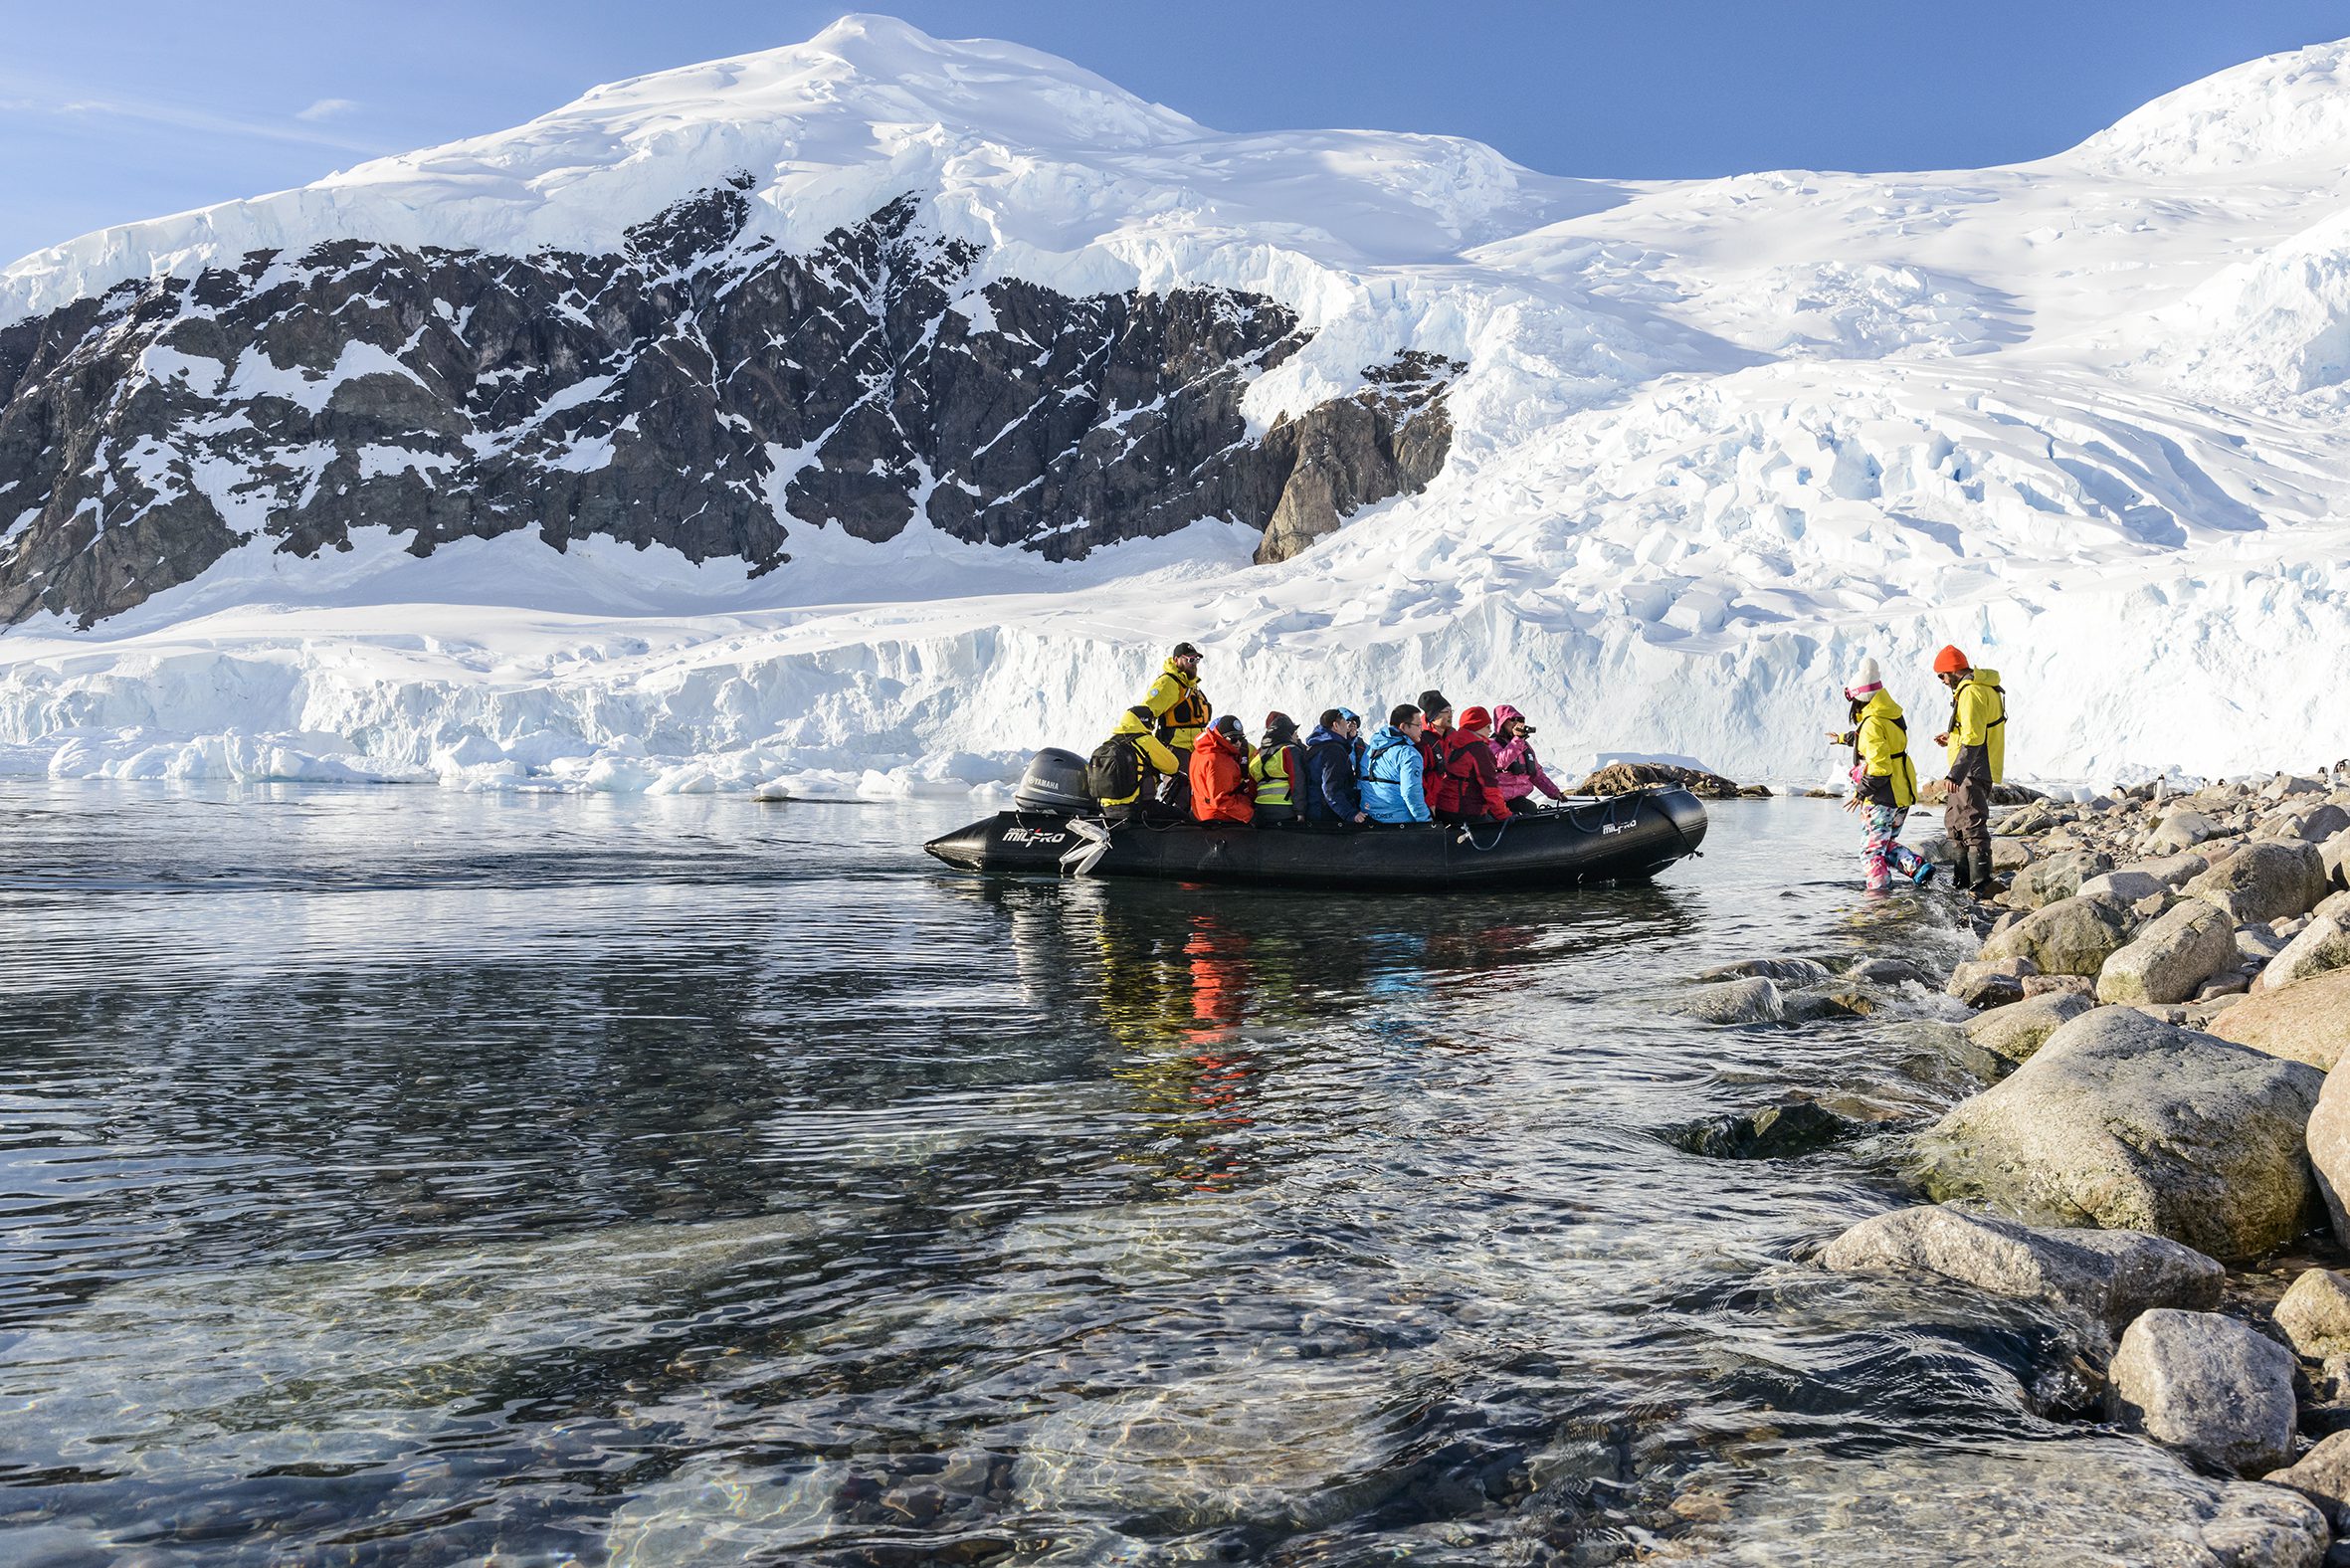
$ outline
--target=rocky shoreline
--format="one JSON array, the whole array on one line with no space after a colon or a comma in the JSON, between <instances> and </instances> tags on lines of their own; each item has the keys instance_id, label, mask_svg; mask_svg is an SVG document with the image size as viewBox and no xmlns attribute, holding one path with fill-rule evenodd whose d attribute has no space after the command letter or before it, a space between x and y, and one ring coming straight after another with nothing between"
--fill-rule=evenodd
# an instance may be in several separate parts
<instances>
[{"instance_id":1,"label":"rocky shoreline","mask_svg":"<svg viewBox=\"0 0 2350 1568\"><path fill-rule=\"evenodd\" d=\"M1981 940L1977 956L1956 963L1933 1001L1949 1022L1925 1025L1980 1087L1908 1137L1906 1164L1925 1202L1872 1217L1807 1251L1805 1266L1855 1275L1936 1276L1985 1293L2031 1301L2067 1326L2068 1350L2025 1394L2040 1415L2152 1439L2184 1462L2158 1484L2141 1475L2115 1503L2175 1524L2180 1548L2163 1563L2350 1568L2350 1267L2328 1268L2350 1248L2350 1071L2333 1072L2350 1046L2350 770L2178 792L2151 785L2074 802L2044 798L1994 812L1999 893L1958 910ZM1872 1012L1909 959L1880 956L1839 966L1784 956L1714 969L1675 1005L1689 1016L1720 1024L1790 1023ZM1729 1157L1793 1158L1860 1131L1817 1105L1785 1105L1680 1133L1690 1151Z\"/></svg>"}]
</instances>

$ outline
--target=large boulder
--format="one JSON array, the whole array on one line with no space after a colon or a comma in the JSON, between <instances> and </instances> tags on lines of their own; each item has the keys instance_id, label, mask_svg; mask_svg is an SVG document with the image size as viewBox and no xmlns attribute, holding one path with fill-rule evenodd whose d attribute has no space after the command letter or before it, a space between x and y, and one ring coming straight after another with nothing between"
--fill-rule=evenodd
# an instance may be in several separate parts
<instances>
[{"instance_id":1,"label":"large boulder","mask_svg":"<svg viewBox=\"0 0 2350 1568\"><path fill-rule=\"evenodd\" d=\"M2294 1358L2290 1351L2235 1319L2211 1313L2155 1307L2128 1324L2108 1371L2108 1415L2210 1463L2247 1474L2263 1474L2291 1461L2295 1428Z\"/></svg>"},{"instance_id":2,"label":"large boulder","mask_svg":"<svg viewBox=\"0 0 2350 1568\"><path fill-rule=\"evenodd\" d=\"M2117 1333L2138 1314L2154 1306L2209 1308L2219 1304L2226 1274L2223 1265L2176 1242L2139 1233L2085 1229L2039 1229L1994 1216L1943 1206L1920 1206L1881 1214L1855 1226L1831 1242L1817 1257L1821 1267L1840 1272L1903 1271L1935 1274L1992 1293L2045 1301L2070 1310L2109 1333Z\"/></svg>"},{"instance_id":3,"label":"large boulder","mask_svg":"<svg viewBox=\"0 0 2350 1568\"><path fill-rule=\"evenodd\" d=\"M2169 889L2177 889L2210 868L2210 861L2203 855L2182 853L2157 859L2135 862L2118 869L2125 872L2140 873L2153 878Z\"/></svg>"},{"instance_id":4,"label":"large boulder","mask_svg":"<svg viewBox=\"0 0 2350 1568\"><path fill-rule=\"evenodd\" d=\"M2327 1210L2336 1239L2350 1244L2350 1073L2327 1073L2322 1093L2305 1127L2306 1149L2312 1166L2314 1182ZM2304 985L2325 984L2331 976ZM2276 994L2280 997L2292 995L2290 990Z\"/></svg>"},{"instance_id":5,"label":"large boulder","mask_svg":"<svg viewBox=\"0 0 2350 1568\"><path fill-rule=\"evenodd\" d=\"M2330 888L2336 890L2350 889L2350 867L2346 867L2346 858L2350 858L2350 832L2336 835L2320 847L2320 861Z\"/></svg>"},{"instance_id":6,"label":"large boulder","mask_svg":"<svg viewBox=\"0 0 2350 1568\"><path fill-rule=\"evenodd\" d=\"M2220 1038L2330 1072L2350 1049L2350 969L2336 969L2275 990L2257 989L2214 1019L2210 1031Z\"/></svg>"},{"instance_id":7,"label":"large boulder","mask_svg":"<svg viewBox=\"0 0 2350 1568\"><path fill-rule=\"evenodd\" d=\"M2209 978L2235 966L2239 958L2233 922L2217 908L2201 900L2187 900L2149 924L2105 962L2098 975L2097 996L2101 1002L2123 1004L2173 1004L2190 1000Z\"/></svg>"},{"instance_id":8,"label":"large boulder","mask_svg":"<svg viewBox=\"0 0 2350 1568\"><path fill-rule=\"evenodd\" d=\"M2318 913L2272 957L2260 976L2259 989L2278 989L2323 973L2350 967L2350 908ZM2336 894L2327 903L2350 903L2350 894Z\"/></svg>"},{"instance_id":9,"label":"large boulder","mask_svg":"<svg viewBox=\"0 0 2350 1568\"><path fill-rule=\"evenodd\" d=\"M2350 813L2328 801L2294 811L2280 826L2280 836L2287 835L2314 844L2322 844L2336 836L2350 830Z\"/></svg>"},{"instance_id":10,"label":"large boulder","mask_svg":"<svg viewBox=\"0 0 2350 1568\"><path fill-rule=\"evenodd\" d=\"M1948 993L1970 1008L1981 1009L1999 1008L2021 1000L2025 994L2025 980L2039 975L2038 967L2028 959L1979 960L1957 963L1945 988Z\"/></svg>"},{"instance_id":11,"label":"large boulder","mask_svg":"<svg viewBox=\"0 0 2350 1568\"><path fill-rule=\"evenodd\" d=\"M2326 1436L2289 1468L2275 1470L2262 1477L2268 1484L2288 1488L2310 1499L2325 1515L2328 1524L2337 1535L2350 1533L2350 1430Z\"/></svg>"},{"instance_id":12,"label":"large boulder","mask_svg":"<svg viewBox=\"0 0 2350 1568\"><path fill-rule=\"evenodd\" d=\"M2167 813L2142 845L2148 853L2157 855L2183 853L2216 836L2221 829L2201 811L2183 808Z\"/></svg>"},{"instance_id":13,"label":"large boulder","mask_svg":"<svg viewBox=\"0 0 2350 1568\"><path fill-rule=\"evenodd\" d=\"M2127 944L2133 933L2135 920L2127 908L2102 899L2066 897L2040 908L2012 926L1994 933L1983 945L1981 957L1985 961L2028 957L2041 973L2098 976L2107 958Z\"/></svg>"},{"instance_id":14,"label":"large boulder","mask_svg":"<svg viewBox=\"0 0 2350 1568\"><path fill-rule=\"evenodd\" d=\"M2077 895L2084 881L2112 869L2111 858L2101 853L2068 851L2052 855L2026 867L2017 873L2008 890L2009 901L2024 907L2037 908Z\"/></svg>"},{"instance_id":15,"label":"large boulder","mask_svg":"<svg viewBox=\"0 0 2350 1568\"><path fill-rule=\"evenodd\" d=\"M2317 1070L2155 1020L2132 1008L2105 1007L2066 1022L2013 1076L1955 1106L1938 1124L1924 1176L1938 1199L1977 1197L2030 1223L2151 1231L2230 1263L2259 1256L2300 1235L2311 1207L2313 1182L2303 1138L2324 1079Z\"/></svg>"},{"instance_id":16,"label":"large boulder","mask_svg":"<svg viewBox=\"0 0 2350 1568\"><path fill-rule=\"evenodd\" d=\"M2314 906L2325 894L2325 872L2317 847L2296 840L2252 842L2186 884L2186 893L2214 904L2228 914L2232 923L2264 922L2300 915Z\"/></svg>"},{"instance_id":17,"label":"large boulder","mask_svg":"<svg viewBox=\"0 0 2350 1568\"><path fill-rule=\"evenodd\" d=\"M2123 868L2087 879L2080 883L2077 895L2130 904L2166 894L2171 890L2169 884L2145 872Z\"/></svg>"},{"instance_id":18,"label":"large boulder","mask_svg":"<svg viewBox=\"0 0 2350 1568\"><path fill-rule=\"evenodd\" d=\"M2028 996L2024 1000L1982 1012L1965 1025L1970 1042L2012 1066L2027 1061L2059 1026L2093 1009L2094 1003L2079 993L2060 991Z\"/></svg>"},{"instance_id":19,"label":"large boulder","mask_svg":"<svg viewBox=\"0 0 2350 1568\"><path fill-rule=\"evenodd\" d=\"M2350 1276L2324 1268L2304 1271L2279 1300L2272 1315L2296 1353L2318 1362L2336 1356L2350 1356Z\"/></svg>"}]
</instances>

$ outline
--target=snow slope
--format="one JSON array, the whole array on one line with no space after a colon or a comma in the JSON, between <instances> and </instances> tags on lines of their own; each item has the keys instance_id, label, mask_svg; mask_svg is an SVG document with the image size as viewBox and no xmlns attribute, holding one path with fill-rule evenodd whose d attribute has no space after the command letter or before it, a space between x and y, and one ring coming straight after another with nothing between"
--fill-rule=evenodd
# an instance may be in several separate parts
<instances>
[{"instance_id":1,"label":"snow slope","mask_svg":"<svg viewBox=\"0 0 2350 1568\"><path fill-rule=\"evenodd\" d=\"M1778 171L1673 185L1552 179L1455 139L1338 131L1227 137L1045 55L996 43L944 43L882 18L850 17L809 44L613 85L516 130L365 165L308 188L84 237L0 273L0 321L138 276L339 235L504 250L610 247L625 227L738 168L754 174L754 227L795 247L908 189L940 230L988 246L987 272L1077 290L1208 284L1267 292L1294 305L1318 337L1250 393L1263 419L1343 391L1358 368L1414 346L1468 361L1450 396L1456 444L1444 475L1280 566L1247 566L1248 541L1220 523L1063 567L944 541L921 527L876 547L794 524L792 566L758 582L648 551L554 553L518 535L415 560L386 550L305 562L252 551L89 634L35 622L0 636L0 768L137 776L430 777L482 787L970 789L1041 742L1087 746L1177 637L1208 647L1210 692L1253 727L1266 708L1384 707L1428 686L1540 713L1555 761L1621 750L1683 753L1747 776L1816 776L1844 671L1873 653L1932 733L1931 651L1956 639L2007 677L2020 772L2075 778L2140 764L2222 772L2350 754L2341 683L2350 600L2350 41L2254 62L2163 98L2067 153L2030 165L1905 176Z\"/></svg>"}]
</instances>

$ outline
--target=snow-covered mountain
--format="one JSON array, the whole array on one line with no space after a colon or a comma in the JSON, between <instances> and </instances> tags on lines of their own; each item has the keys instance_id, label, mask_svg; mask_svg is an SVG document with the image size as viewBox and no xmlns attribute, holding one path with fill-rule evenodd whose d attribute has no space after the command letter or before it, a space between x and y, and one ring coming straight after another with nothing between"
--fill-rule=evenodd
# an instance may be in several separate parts
<instances>
[{"instance_id":1,"label":"snow-covered mountain","mask_svg":"<svg viewBox=\"0 0 2350 1568\"><path fill-rule=\"evenodd\" d=\"M1686 184L1554 179L1457 139L1354 131L1221 135L1048 55L852 16L805 45L612 85L515 130L365 165L306 188L83 237L0 273L0 752L17 767L145 776L434 776L469 784L689 789L819 777L866 791L968 788L1036 743L1087 744L1179 636L1209 647L1209 691L1231 711L1386 705L1430 686L1546 714L1562 761L1622 750L1691 754L1732 773L1814 775L1844 673L1867 652L1931 720L1930 651L1955 639L2007 678L2018 768L2045 778L2145 764L2217 771L2350 753L2350 42L2257 61L2163 98L2069 152L2031 165L1904 176L1780 171Z\"/></svg>"}]
</instances>

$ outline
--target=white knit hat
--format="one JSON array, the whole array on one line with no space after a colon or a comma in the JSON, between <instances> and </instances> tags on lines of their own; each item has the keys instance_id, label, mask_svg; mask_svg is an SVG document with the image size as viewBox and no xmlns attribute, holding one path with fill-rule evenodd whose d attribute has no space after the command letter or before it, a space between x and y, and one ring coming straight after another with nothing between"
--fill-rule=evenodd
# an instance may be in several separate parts
<instances>
[{"instance_id":1,"label":"white knit hat","mask_svg":"<svg viewBox=\"0 0 2350 1568\"><path fill-rule=\"evenodd\" d=\"M1859 700L1882 688L1881 673L1877 661L1872 658L1863 658L1856 674L1853 684L1845 690L1849 699Z\"/></svg>"}]
</instances>

